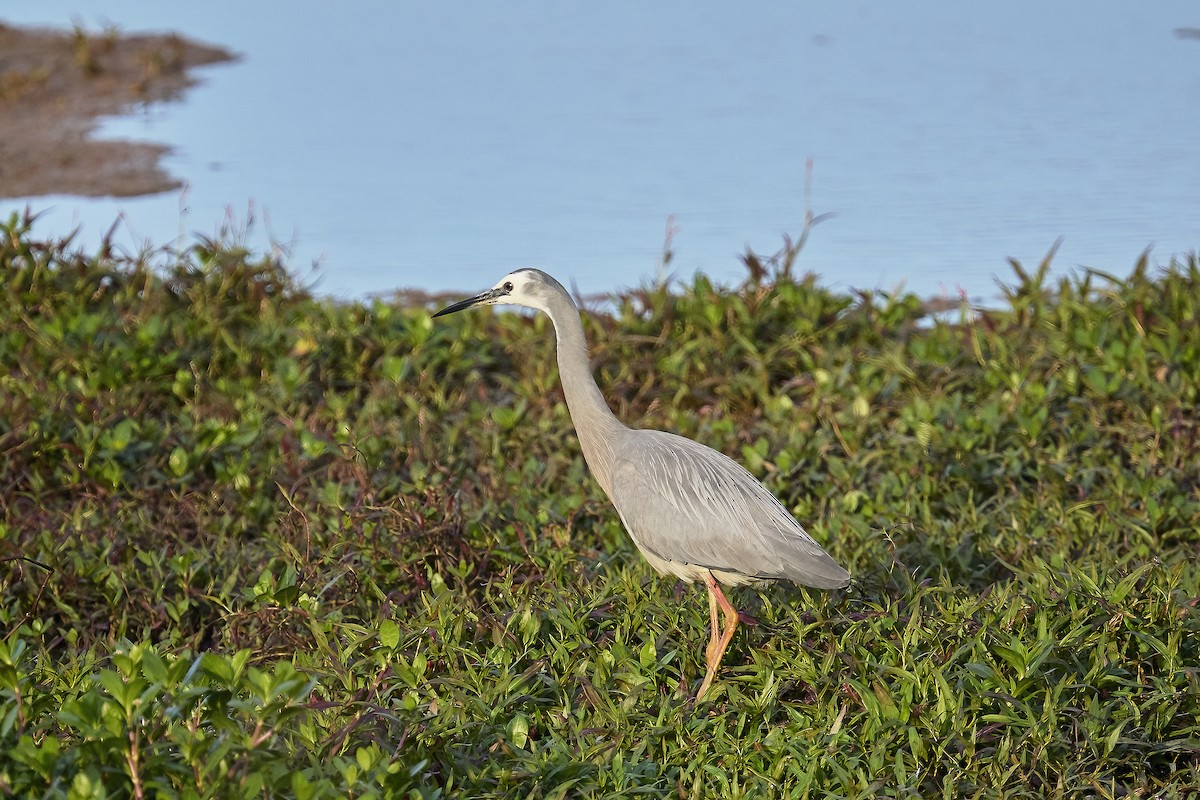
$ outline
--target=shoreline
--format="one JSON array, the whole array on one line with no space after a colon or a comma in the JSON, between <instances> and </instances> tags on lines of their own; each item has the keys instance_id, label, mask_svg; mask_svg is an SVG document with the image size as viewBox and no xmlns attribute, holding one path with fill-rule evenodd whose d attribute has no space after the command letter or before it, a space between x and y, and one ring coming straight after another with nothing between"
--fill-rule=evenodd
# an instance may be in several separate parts
<instances>
[{"instance_id":1,"label":"shoreline","mask_svg":"<svg viewBox=\"0 0 1200 800\"><path fill-rule=\"evenodd\" d=\"M101 117L126 115L138 106L176 100L200 81L193 73L197 67L237 61L238 56L225 48L197 42L171 33L128 34L112 28L95 34L78 27L71 31L13 26L0 22L0 198L9 199L61 194L91 197L128 197L156 194L181 187L182 181L162 168L160 159L173 148L163 143L93 138Z\"/></svg>"}]
</instances>

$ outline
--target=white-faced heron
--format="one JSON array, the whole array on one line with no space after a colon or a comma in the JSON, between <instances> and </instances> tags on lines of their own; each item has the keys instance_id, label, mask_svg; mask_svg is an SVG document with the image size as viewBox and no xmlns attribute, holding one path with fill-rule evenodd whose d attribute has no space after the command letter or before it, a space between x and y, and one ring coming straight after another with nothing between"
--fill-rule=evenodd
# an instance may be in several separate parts
<instances>
[{"instance_id":1,"label":"white-faced heron","mask_svg":"<svg viewBox=\"0 0 1200 800\"><path fill-rule=\"evenodd\" d=\"M629 429L610 411L591 374L579 311L565 288L548 274L535 269L520 269L506 276L490 290L442 309L434 317L476 306L499 304L519 305L547 313L556 331L559 371L565 397L587 465L619 513L622 522L643 556L659 572L708 586L712 634L706 650L707 673L695 697L701 698L710 686L740 619L737 611L721 591L720 584L733 586L783 579L811 587L828 589L847 586L850 576L811 537L775 497L741 466L720 452L682 437L661 431ZM718 606L724 613L724 627L718 621Z\"/></svg>"}]
</instances>

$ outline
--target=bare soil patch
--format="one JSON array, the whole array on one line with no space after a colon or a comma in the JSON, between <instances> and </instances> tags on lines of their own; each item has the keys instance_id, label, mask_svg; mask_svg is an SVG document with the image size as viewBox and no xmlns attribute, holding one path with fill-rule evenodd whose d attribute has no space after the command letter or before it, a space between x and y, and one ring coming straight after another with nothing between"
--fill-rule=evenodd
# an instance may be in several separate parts
<instances>
[{"instance_id":1,"label":"bare soil patch","mask_svg":"<svg viewBox=\"0 0 1200 800\"><path fill-rule=\"evenodd\" d=\"M222 48L195 42L173 34L123 34L112 29L99 34L13 27L0 23L0 198L13 198L55 194L91 196L134 196L158 193L180 187L181 181L161 169L160 157L171 150L166 144L92 139L98 117L122 114L139 105L175 99L196 82L190 71L195 67L233 60L234 54Z\"/></svg>"}]
</instances>

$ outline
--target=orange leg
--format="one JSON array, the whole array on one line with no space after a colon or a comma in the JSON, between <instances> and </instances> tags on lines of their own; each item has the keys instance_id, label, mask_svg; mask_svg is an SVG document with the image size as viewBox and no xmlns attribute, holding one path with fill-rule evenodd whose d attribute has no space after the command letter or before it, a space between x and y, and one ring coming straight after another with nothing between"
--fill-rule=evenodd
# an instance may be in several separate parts
<instances>
[{"instance_id":1,"label":"orange leg","mask_svg":"<svg viewBox=\"0 0 1200 800\"><path fill-rule=\"evenodd\" d=\"M731 641L739 621L738 612L729 602L723 593L714 576L709 571L704 580L709 593L711 622L712 626L710 641L706 649L706 658L707 670L705 678L696 695L698 701L711 685L724 653ZM718 605L725 614L724 628L718 636Z\"/></svg>"},{"instance_id":2,"label":"orange leg","mask_svg":"<svg viewBox=\"0 0 1200 800\"><path fill-rule=\"evenodd\" d=\"M711 629L710 640L706 648L706 657L707 661L711 661L715 650L719 643L721 632L718 609L717 593L710 588L708 594L710 607Z\"/></svg>"}]
</instances>

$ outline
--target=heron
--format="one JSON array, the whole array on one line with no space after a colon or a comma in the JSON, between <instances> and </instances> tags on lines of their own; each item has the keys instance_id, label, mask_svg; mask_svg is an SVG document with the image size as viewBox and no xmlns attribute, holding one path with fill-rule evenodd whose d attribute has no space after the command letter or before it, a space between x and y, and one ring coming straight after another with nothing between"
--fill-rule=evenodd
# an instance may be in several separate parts
<instances>
[{"instance_id":1,"label":"heron","mask_svg":"<svg viewBox=\"0 0 1200 800\"><path fill-rule=\"evenodd\" d=\"M694 698L701 699L710 687L739 623L739 613L720 588L781 581L822 589L843 588L851 577L802 527L771 492L733 459L693 440L662 431L630 428L617 419L603 397L590 370L586 342L579 310L568 292L557 280L541 270L526 268L509 273L488 291L452 304L432 315L438 317L478 306L509 304L544 312L550 319L556 335L559 375L568 408L588 468L614 507L640 553L655 571L691 583L702 582L708 590L711 632L706 651L706 674Z\"/></svg>"}]
</instances>

